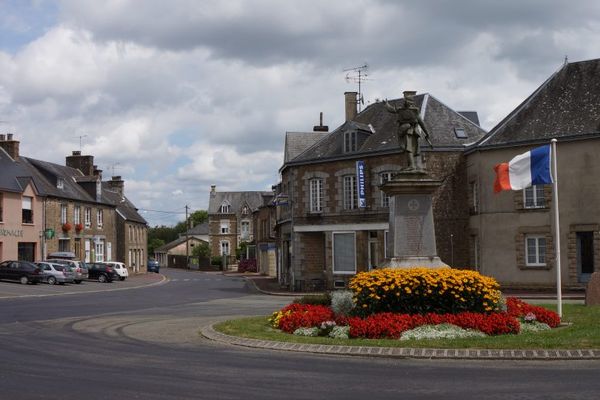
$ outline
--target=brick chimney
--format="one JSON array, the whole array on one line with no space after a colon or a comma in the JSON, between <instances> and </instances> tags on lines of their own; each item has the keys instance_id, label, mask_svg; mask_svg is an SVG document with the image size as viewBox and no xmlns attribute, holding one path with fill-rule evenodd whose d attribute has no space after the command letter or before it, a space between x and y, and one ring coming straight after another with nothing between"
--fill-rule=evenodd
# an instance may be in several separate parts
<instances>
[{"instance_id":1,"label":"brick chimney","mask_svg":"<svg viewBox=\"0 0 600 400\"><path fill-rule=\"evenodd\" d=\"M97 177L100 182L102 179L102 170L98 169L97 165L93 165L93 176Z\"/></svg>"},{"instance_id":2,"label":"brick chimney","mask_svg":"<svg viewBox=\"0 0 600 400\"><path fill-rule=\"evenodd\" d=\"M113 176L111 180L109 181L108 182L109 187L114 191L118 193L122 198L124 195L124 182L121 177L122 176Z\"/></svg>"},{"instance_id":3,"label":"brick chimney","mask_svg":"<svg viewBox=\"0 0 600 400\"><path fill-rule=\"evenodd\" d=\"M94 157L90 155L81 155L81 151L73 151L71 156L66 156L66 166L76 169L80 170L84 176L94 176Z\"/></svg>"},{"instance_id":4,"label":"brick chimney","mask_svg":"<svg viewBox=\"0 0 600 400\"><path fill-rule=\"evenodd\" d=\"M20 142L13 139L13 134L10 133L5 135L4 134L0 135L0 147L5 150L12 159L16 161L19 157L19 146Z\"/></svg>"},{"instance_id":5,"label":"brick chimney","mask_svg":"<svg viewBox=\"0 0 600 400\"><path fill-rule=\"evenodd\" d=\"M350 121L354 120L357 115L357 98L358 92L344 92L345 100L345 120Z\"/></svg>"}]
</instances>

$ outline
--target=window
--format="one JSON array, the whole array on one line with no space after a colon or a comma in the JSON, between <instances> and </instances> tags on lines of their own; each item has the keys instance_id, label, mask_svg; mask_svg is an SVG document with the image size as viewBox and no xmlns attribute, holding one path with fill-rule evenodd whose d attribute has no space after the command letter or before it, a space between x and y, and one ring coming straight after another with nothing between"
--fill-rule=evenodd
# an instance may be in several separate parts
<instances>
[{"instance_id":1,"label":"window","mask_svg":"<svg viewBox=\"0 0 600 400\"><path fill-rule=\"evenodd\" d=\"M68 209L66 204L61 204L60 220L61 224L66 224L67 222L67 211Z\"/></svg>"},{"instance_id":2,"label":"window","mask_svg":"<svg viewBox=\"0 0 600 400\"><path fill-rule=\"evenodd\" d=\"M528 235L525 240L526 240L526 266L546 266L546 239L544 236L540 236Z\"/></svg>"},{"instance_id":3,"label":"window","mask_svg":"<svg viewBox=\"0 0 600 400\"><path fill-rule=\"evenodd\" d=\"M231 213L231 206L228 201L224 201L220 207L220 213Z\"/></svg>"},{"instance_id":4,"label":"window","mask_svg":"<svg viewBox=\"0 0 600 400\"><path fill-rule=\"evenodd\" d=\"M463 139L468 138L468 137L464 128L454 128L454 131L456 138Z\"/></svg>"},{"instance_id":5,"label":"window","mask_svg":"<svg viewBox=\"0 0 600 400\"><path fill-rule=\"evenodd\" d=\"M357 132L353 131L354 132L345 132L344 137L344 153L353 152L357 151Z\"/></svg>"},{"instance_id":6,"label":"window","mask_svg":"<svg viewBox=\"0 0 600 400\"><path fill-rule=\"evenodd\" d=\"M220 243L220 247L221 255L229 255L229 241L221 241Z\"/></svg>"},{"instance_id":7,"label":"window","mask_svg":"<svg viewBox=\"0 0 600 400\"><path fill-rule=\"evenodd\" d=\"M249 212L249 207L246 205L243 206L241 211L243 215L247 215Z\"/></svg>"},{"instance_id":8,"label":"window","mask_svg":"<svg viewBox=\"0 0 600 400\"><path fill-rule=\"evenodd\" d=\"M310 205L310 212L316 213L318 212L322 212L323 187L323 180L319 178L314 178L309 181L310 189L309 187Z\"/></svg>"},{"instance_id":9,"label":"window","mask_svg":"<svg viewBox=\"0 0 600 400\"><path fill-rule=\"evenodd\" d=\"M221 234L228 234L229 232L229 221L225 220L222 220L220 223Z\"/></svg>"},{"instance_id":10,"label":"window","mask_svg":"<svg viewBox=\"0 0 600 400\"><path fill-rule=\"evenodd\" d=\"M344 200L343 205L345 210L353 209L357 208L357 197L356 176L354 175L343 176L343 192L344 196L343 197Z\"/></svg>"},{"instance_id":11,"label":"window","mask_svg":"<svg viewBox=\"0 0 600 400\"><path fill-rule=\"evenodd\" d=\"M3 193L0 193L0 222L4 221L3 220ZM1 257L1 253L0 255Z\"/></svg>"},{"instance_id":12,"label":"window","mask_svg":"<svg viewBox=\"0 0 600 400\"><path fill-rule=\"evenodd\" d=\"M63 178L58 177L56 187L59 189L64 189L64 182Z\"/></svg>"},{"instance_id":13,"label":"window","mask_svg":"<svg viewBox=\"0 0 600 400\"><path fill-rule=\"evenodd\" d=\"M472 200L471 205L471 211L474 213L478 213L478 189L477 182L474 181L470 183L470 188Z\"/></svg>"},{"instance_id":14,"label":"window","mask_svg":"<svg viewBox=\"0 0 600 400\"><path fill-rule=\"evenodd\" d=\"M84 212L85 226L86 228L90 228L91 226L91 208L87 207L86 207Z\"/></svg>"},{"instance_id":15,"label":"window","mask_svg":"<svg viewBox=\"0 0 600 400\"><path fill-rule=\"evenodd\" d=\"M23 196L22 201L22 223L28 224L32 224L33 222L33 213L32 209L33 197Z\"/></svg>"},{"instance_id":16,"label":"window","mask_svg":"<svg viewBox=\"0 0 600 400\"><path fill-rule=\"evenodd\" d=\"M80 212L81 207L79 206L75 206L74 209L74 217L73 215L74 224L76 224L76 225L81 223Z\"/></svg>"},{"instance_id":17,"label":"window","mask_svg":"<svg viewBox=\"0 0 600 400\"><path fill-rule=\"evenodd\" d=\"M352 274L356 272L355 247L355 232L350 232L346 233L342 232L333 232L333 273Z\"/></svg>"},{"instance_id":18,"label":"window","mask_svg":"<svg viewBox=\"0 0 600 400\"><path fill-rule=\"evenodd\" d=\"M384 172L379 174L379 183L382 184L392 179L392 172ZM389 207L389 201L390 197L385 194L382 190L380 190L381 194L381 206L384 207Z\"/></svg>"},{"instance_id":19,"label":"window","mask_svg":"<svg viewBox=\"0 0 600 400\"><path fill-rule=\"evenodd\" d=\"M70 246L70 240L67 238L59 238L58 245L59 243L59 246L58 251L62 252L66 252L71 251Z\"/></svg>"},{"instance_id":20,"label":"window","mask_svg":"<svg viewBox=\"0 0 600 400\"><path fill-rule=\"evenodd\" d=\"M97 210L97 226L98 228L102 228L103 226L103 210Z\"/></svg>"},{"instance_id":21,"label":"window","mask_svg":"<svg viewBox=\"0 0 600 400\"><path fill-rule=\"evenodd\" d=\"M542 208L546 206L545 196L544 191L544 185L534 185L523 190L524 198L524 208Z\"/></svg>"},{"instance_id":22,"label":"window","mask_svg":"<svg viewBox=\"0 0 600 400\"><path fill-rule=\"evenodd\" d=\"M98 262L103 262L104 260L104 250L105 246L104 243L106 243L102 239L95 242L95 261Z\"/></svg>"},{"instance_id":23,"label":"window","mask_svg":"<svg viewBox=\"0 0 600 400\"><path fill-rule=\"evenodd\" d=\"M248 221L242 221L241 224L241 238L246 240L249 239L250 233L250 222Z\"/></svg>"}]
</instances>

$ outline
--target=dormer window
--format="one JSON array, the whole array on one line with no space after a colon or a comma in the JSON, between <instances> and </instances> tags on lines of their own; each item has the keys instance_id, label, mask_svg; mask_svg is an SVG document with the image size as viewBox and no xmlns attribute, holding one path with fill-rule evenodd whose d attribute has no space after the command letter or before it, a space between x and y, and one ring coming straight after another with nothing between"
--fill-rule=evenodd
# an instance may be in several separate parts
<instances>
[{"instance_id":1,"label":"dormer window","mask_svg":"<svg viewBox=\"0 0 600 400\"><path fill-rule=\"evenodd\" d=\"M454 128L454 131L456 138L463 139L469 138L468 137L464 128Z\"/></svg>"},{"instance_id":2,"label":"dormer window","mask_svg":"<svg viewBox=\"0 0 600 400\"><path fill-rule=\"evenodd\" d=\"M64 179L59 177L57 180L56 188L57 187L59 189L64 189Z\"/></svg>"},{"instance_id":3,"label":"dormer window","mask_svg":"<svg viewBox=\"0 0 600 400\"><path fill-rule=\"evenodd\" d=\"M219 212L223 214L231 213L231 206L229 202L225 201L221 204Z\"/></svg>"},{"instance_id":4,"label":"dormer window","mask_svg":"<svg viewBox=\"0 0 600 400\"><path fill-rule=\"evenodd\" d=\"M249 209L247 205L244 205L242 209L242 213L243 215L247 215L249 213Z\"/></svg>"},{"instance_id":5,"label":"dormer window","mask_svg":"<svg viewBox=\"0 0 600 400\"><path fill-rule=\"evenodd\" d=\"M344 135L344 153L356 152L357 150L357 132L355 131L351 131L349 132L345 132Z\"/></svg>"}]
</instances>

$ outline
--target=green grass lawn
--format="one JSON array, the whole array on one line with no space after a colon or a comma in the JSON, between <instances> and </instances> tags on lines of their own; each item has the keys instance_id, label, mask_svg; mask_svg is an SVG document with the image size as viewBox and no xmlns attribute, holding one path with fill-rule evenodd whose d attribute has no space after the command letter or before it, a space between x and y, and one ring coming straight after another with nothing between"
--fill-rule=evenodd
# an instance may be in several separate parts
<instances>
[{"instance_id":1,"label":"green grass lawn","mask_svg":"<svg viewBox=\"0 0 600 400\"><path fill-rule=\"evenodd\" d=\"M265 340L286 342L356 346L414 347L441 348L476 348L499 349L586 349L591 348L600 349L600 306L587 307L583 305L563 304L563 322L569 325L542 332L513 335L492 336L483 338L408 341L392 340L352 339L347 340L322 337L302 337L284 333L270 327L267 321L267 316L255 317L226 321L215 326L215 330L228 335ZM543 306L549 309L556 309L552 306Z\"/></svg>"}]
</instances>

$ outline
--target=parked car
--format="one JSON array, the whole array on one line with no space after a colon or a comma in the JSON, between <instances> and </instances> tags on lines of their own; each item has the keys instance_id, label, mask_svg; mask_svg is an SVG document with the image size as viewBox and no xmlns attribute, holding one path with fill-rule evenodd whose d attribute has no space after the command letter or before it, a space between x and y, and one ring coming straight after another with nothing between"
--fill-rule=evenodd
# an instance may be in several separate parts
<instances>
[{"instance_id":1,"label":"parked car","mask_svg":"<svg viewBox=\"0 0 600 400\"><path fill-rule=\"evenodd\" d=\"M74 283L79 284L85 279L88 279L88 268L85 262L74 259L50 258L44 261L69 266L74 274L75 274L74 279Z\"/></svg>"},{"instance_id":2,"label":"parked car","mask_svg":"<svg viewBox=\"0 0 600 400\"><path fill-rule=\"evenodd\" d=\"M88 271L89 279L96 279L100 282L103 283L107 282L111 282L116 279L119 279L119 275L116 272L113 267L104 263L92 263L88 265Z\"/></svg>"},{"instance_id":3,"label":"parked car","mask_svg":"<svg viewBox=\"0 0 600 400\"><path fill-rule=\"evenodd\" d=\"M160 269L159 261L151 259L149 261L148 259L147 270L148 272L152 272L159 273Z\"/></svg>"},{"instance_id":4,"label":"parked car","mask_svg":"<svg viewBox=\"0 0 600 400\"><path fill-rule=\"evenodd\" d=\"M55 263L45 262L38 262L34 263L42 270L42 281L52 285L59 283L59 284L72 283L74 282L75 274L69 266Z\"/></svg>"},{"instance_id":5,"label":"parked car","mask_svg":"<svg viewBox=\"0 0 600 400\"><path fill-rule=\"evenodd\" d=\"M127 268L124 263L119 262L107 261L103 263L105 264L113 267L115 271L118 275L121 281L125 280L128 276L128 272Z\"/></svg>"},{"instance_id":6,"label":"parked car","mask_svg":"<svg viewBox=\"0 0 600 400\"><path fill-rule=\"evenodd\" d=\"M42 279L42 273L40 268L31 262L23 261L13 261L11 260L0 263L0 279L19 281L20 283L25 284L29 283L34 284L39 283Z\"/></svg>"}]
</instances>

